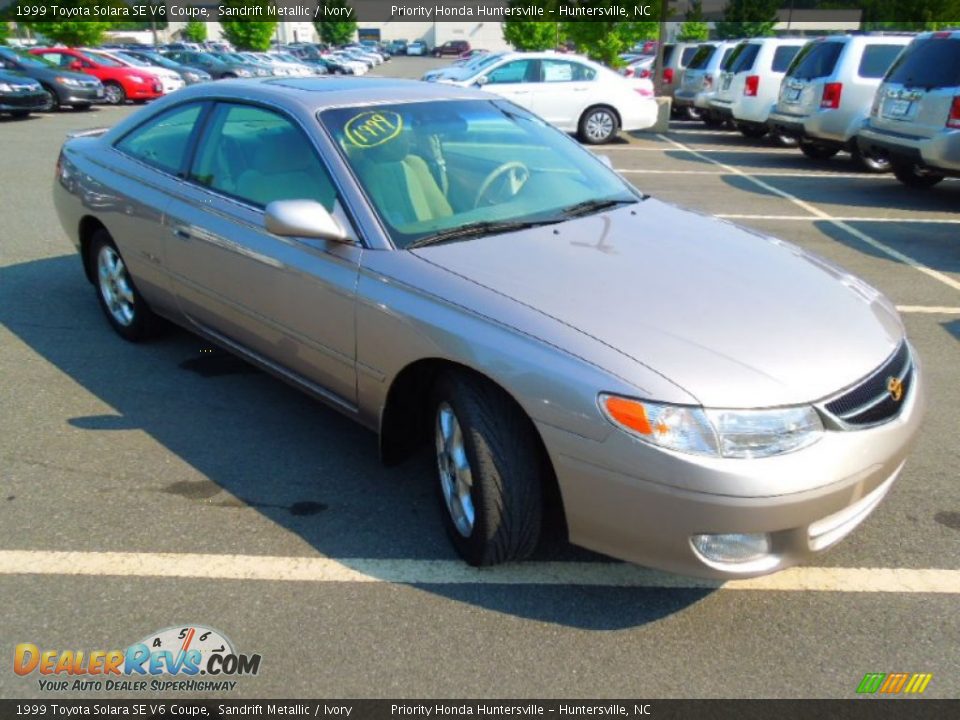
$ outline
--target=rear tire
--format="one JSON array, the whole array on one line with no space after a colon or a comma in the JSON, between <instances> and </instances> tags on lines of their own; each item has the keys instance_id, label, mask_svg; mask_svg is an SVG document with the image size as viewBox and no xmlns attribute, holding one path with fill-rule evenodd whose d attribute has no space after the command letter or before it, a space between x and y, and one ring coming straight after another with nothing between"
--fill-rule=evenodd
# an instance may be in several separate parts
<instances>
[{"instance_id":1,"label":"rear tire","mask_svg":"<svg viewBox=\"0 0 960 720\"><path fill-rule=\"evenodd\" d=\"M616 115L612 109L604 106L596 106L587 109L582 115L578 124L578 136L583 143L595 145L602 144L610 141L617 133L619 124Z\"/></svg>"},{"instance_id":2,"label":"rear tire","mask_svg":"<svg viewBox=\"0 0 960 720\"><path fill-rule=\"evenodd\" d=\"M827 146L809 142L800 142L799 147L800 151L807 157L816 161L824 161L833 157L840 151L838 149Z\"/></svg>"},{"instance_id":3,"label":"rear tire","mask_svg":"<svg viewBox=\"0 0 960 720\"><path fill-rule=\"evenodd\" d=\"M931 187L937 184L943 180L945 176L923 171L916 163L892 161L892 170L895 176L900 182L908 187L921 189Z\"/></svg>"},{"instance_id":4,"label":"rear tire","mask_svg":"<svg viewBox=\"0 0 960 720\"><path fill-rule=\"evenodd\" d=\"M105 100L109 105L120 106L124 104L126 100L126 93L122 86L119 83L111 81L104 82L104 94Z\"/></svg>"},{"instance_id":5,"label":"rear tire","mask_svg":"<svg viewBox=\"0 0 960 720\"><path fill-rule=\"evenodd\" d=\"M863 152L856 144L851 151L851 160L858 165L861 170L873 173L886 173L891 171L892 167L891 163L888 157Z\"/></svg>"},{"instance_id":6,"label":"rear tire","mask_svg":"<svg viewBox=\"0 0 960 720\"><path fill-rule=\"evenodd\" d=\"M95 231L91 240L88 259L101 308L114 331L127 341L137 342L155 335L160 321L149 307L137 289L116 246L105 229Z\"/></svg>"},{"instance_id":7,"label":"rear tire","mask_svg":"<svg viewBox=\"0 0 960 720\"><path fill-rule=\"evenodd\" d=\"M537 546L542 523L542 478L544 474L544 461L531 421L508 395L489 381L467 373L451 372L440 377L434 388L432 406L433 435L436 455L439 497L446 530L456 550L467 563L476 566L487 566L528 558Z\"/></svg>"}]
</instances>

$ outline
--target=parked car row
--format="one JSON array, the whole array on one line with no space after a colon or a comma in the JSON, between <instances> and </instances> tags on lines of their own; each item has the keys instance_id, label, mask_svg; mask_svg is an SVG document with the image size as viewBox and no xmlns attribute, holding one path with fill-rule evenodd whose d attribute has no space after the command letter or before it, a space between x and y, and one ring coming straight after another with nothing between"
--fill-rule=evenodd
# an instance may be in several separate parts
<instances>
[{"instance_id":1,"label":"parked car row","mask_svg":"<svg viewBox=\"0 0 960 720\"><path fill-rule=\"evenodd\" d=\"M871 173L892 171L903 184L927 188L952 175L960 175L960 29L919 34L850 34L814 38L758 38L736 42L721 41L701 43L682 73L682 80L674 95L674 106L688 118L699 118L710 127L731 123L744 135L755 139L768 134L781 145L795 145L811 160L823 161L845 151L860 168Z\"/></svg>"},{"instance_id":2,"label":"parked car row","mask_svg":"<svg viewBox=\"0 0 960 720\"><path fill-rule=\"evenodd\" d=\"M606 67L584 57L547 52L506 52L486 53L442 69L428 72L421 78L425 81L468 87L482 87L536 113L559 129L576 134L584 143L597 144L609 142L620 130L629 131L644 129L653 125L657 118L657 107L653 95L653 85L649 79L625 78Z\"/></svg>"}]
</instances>

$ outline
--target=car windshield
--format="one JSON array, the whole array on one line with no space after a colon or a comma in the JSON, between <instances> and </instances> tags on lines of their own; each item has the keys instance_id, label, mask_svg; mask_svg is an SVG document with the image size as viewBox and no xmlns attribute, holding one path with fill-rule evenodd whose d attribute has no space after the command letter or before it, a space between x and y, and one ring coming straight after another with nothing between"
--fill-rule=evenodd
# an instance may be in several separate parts
<instances>
[{"instance_id":1,"label":"car windshield","mask_svg":"<svg viewBox=\"0 0 960 720\"><path fill-rule=\"evenodd\" d=\"M485 54L481 54L473 57L463 66L475 70L480 70L496 61L505 55L505 53L489 53Z\"/></svg>"},{"instance_id":2,"label":"car windshield","mask_svg":"<svg viewBox=\"0 0 960 720\"><path fill-rule=\"evenodd\" d=\"M135 55L139 58L153 65L170 69L179 69L181 66L177 63L157 54L149 53Z\"/></svg>"},{"instance_id":3,"label":"car windshield","mask_svg":"<svg viewBox=\"0 0 960 720\"><path fill-rule=\"evenodd\" d=\"M616 204L638 202L640 195L577 143L529 113L503 101L459 100L331 109L320 113L320 120L335 141L398 249L474 228L491 232L501 232L528 224L559 222L575 215L603 210Z\"/></svg>"},{"instance_id":4,"label":"car windshield","mask_svg":"<svg viewBox=\"0 0 960 720\"><path fill-rule=\"evenodd\" d=\"M142 67L149 67L152 65L141 58L120 52L115 53L115 57L131 65Z\"/></svg>"},{"instance_id":5,"label":"car windshield","mask_svg":"<svg viewBox=\"0 0 960 720\"><path fill-rule=\"evenodd\" d=\"M804 46L797 54L787 72L787 76L802 80L811 80L828 76L833 72L844 46L842 42L818 41L813 41Z\"/></svg>"},{"instance_id":6,"label":"car windshield","mask_svg":"<svg viewBox=\"0 0 960 720\"><path fill-rule=\"evenodd\" d=\"M108 56L99 53L87 52L82 54L82 56L91 61L106 67L123 67L122 63Z\"/></svg>"},{"instance_id":7,"label":"car windshield","mask_svg":"<svg viewBox=\"0 0 960 720\"><path fill-rule=\"evenodd\" d=\"M2 49L0 55L25 67L34 67L47 68L56 67L55 64L39 56L34 56L21 52Z\"/></svg>"}]
</instances>

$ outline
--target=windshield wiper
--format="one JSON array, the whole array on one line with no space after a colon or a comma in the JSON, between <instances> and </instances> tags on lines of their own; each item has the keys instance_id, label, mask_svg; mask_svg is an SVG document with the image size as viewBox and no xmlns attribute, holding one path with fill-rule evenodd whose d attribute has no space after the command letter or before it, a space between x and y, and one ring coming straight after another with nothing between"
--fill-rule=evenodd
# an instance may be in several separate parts
<instances>
[{"instance_id":1,"label":"windshield wiper","mask_svg":"<svg viewBox=\"0 0 960 720\"><path fill-rule=\"evenodd\" d=\"M480 221L442 231L422 237L406 246L407 250L463 239L485 235L489 235L522 230L549 224L560 222L560 220L539 221Z\"/></svg>"},{"instance_id":2,"label":"windshield wiper","mask_svg":"<svg viewBox=\"0 0 960 720\"><path fill-rule=\"evenodd\" d=\"M633 204L640 201L635 198L615 198L613 199L596 199L584 201L561 209L560 211L566 218L577 217L591 214L625 204ZM642 199L646 199L645 195Z\"/></svg>"}]
</instances>

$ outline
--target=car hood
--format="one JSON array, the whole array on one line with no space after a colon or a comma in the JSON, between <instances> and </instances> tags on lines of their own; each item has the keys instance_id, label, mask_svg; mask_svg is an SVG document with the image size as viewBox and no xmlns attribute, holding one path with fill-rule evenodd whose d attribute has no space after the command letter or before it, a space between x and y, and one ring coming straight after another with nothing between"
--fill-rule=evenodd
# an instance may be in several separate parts
<instances>
[{"instance_id":1,"label":"car hood","mask_svg":"<svg viewBox=\"0 0 960 720\"><path fill-rule=\"evenodd\" d=\"M459 66L452 66L438 71L432 71L426 74L431 81L442 80L457 82L466 80L476 74L476 70L464 68Z\"/></svg>"},{"instance_id":2,"label":"car hood","mask_svg":"<svg viewBox=\"0 0 960 720\"><path fill-rule=\"evenodd\" d=\"M542 313L624 354L676 383L706 406L736 408L780 406L818 401L848 386L878 367L903 339L903 327L893 305L876 290L827 261L790 244L749 231L722 220L683 210L651 198L634 205L541 228L413 250L418 257ZM565 348L589 360L589 341L583 347ZM542 340L549 341L549 323L544 323Z\"/></svg>"}]
</instances>

